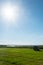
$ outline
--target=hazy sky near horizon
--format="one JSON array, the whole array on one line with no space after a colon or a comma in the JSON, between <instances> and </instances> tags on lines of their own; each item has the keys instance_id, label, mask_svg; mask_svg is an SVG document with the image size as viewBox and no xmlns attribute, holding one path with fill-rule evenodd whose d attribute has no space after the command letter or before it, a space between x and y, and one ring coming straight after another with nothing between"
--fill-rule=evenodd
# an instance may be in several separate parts
<instances>
[{"instance_id":1,"label":"hazy sky near horizon","mask_svg":"<svg viewBox=\"0 0 43 65\"><path fill-rule=\"evenodd\" d=\"M0 0L0 44L9 44L22 45L43 45L43 0ZM11 14L13 16L11 16L10 17L10 13L8 17L8 12L7 15L5 12L3 16L2 12L3 13L2 9L3 10L5 7L5 11L6 13L6 7L8 11L8 6L10 9L9 10L13 13ZM14 7L16 6L16 8L14 9L12 9ZM13 12L13 10L16 11L18 12L14 12ZM12 14L13 14L15 13L14 17L13 15ZM9 2L9 6L8 4ZM7 7L6 5L7 3ZM11 22L10 20L11 18ZM6 19L3 19L4 18Z\"/></svg>"}]
</instances>

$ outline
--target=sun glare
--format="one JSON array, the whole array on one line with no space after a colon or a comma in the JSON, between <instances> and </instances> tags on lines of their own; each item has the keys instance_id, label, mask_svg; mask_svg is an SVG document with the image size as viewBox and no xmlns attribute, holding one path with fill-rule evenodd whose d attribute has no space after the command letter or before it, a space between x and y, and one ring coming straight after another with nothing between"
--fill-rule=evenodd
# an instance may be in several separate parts
<instances>
[{"instance_id":1,"label":"sun glare","mask_svg":"<svg viewBox=\"0 0 43 65\"><path fill-rule=\"evenodd\" d=\"M19 7L15 5L7 4L6 4L2 6L1 10L1 14L2 18L6 23L10 23L14 22L15 24L15 20L18 18L19 14Z\"/></svg>"}]
</instances>

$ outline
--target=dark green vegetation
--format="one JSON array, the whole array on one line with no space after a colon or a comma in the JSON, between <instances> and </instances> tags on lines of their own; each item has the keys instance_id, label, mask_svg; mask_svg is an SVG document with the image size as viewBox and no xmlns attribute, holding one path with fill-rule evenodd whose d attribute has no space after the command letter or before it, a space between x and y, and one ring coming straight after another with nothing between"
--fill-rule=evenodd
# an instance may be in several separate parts
<instances>
[{"instance_id":1,"label":"dark green vegetation","mask_svg":"<svg viewBox=\"0 0 43 65\"><path fill-rule=\"evenodd\" d=\"M43 65L43 50L41 48L41 51L34 51L33 49L25 48L0 48L0 65Z\"/></svg>"},{"instance_id":2,"label":"dark green vegetation","mask_svg":"<svg viewBox=\"0 0 43 65\"><path fill-rule=\"evenodd\" d=\"M39 47L37 46L33 46L34 51L40 51Z\"/></svg>"}]
</instances>

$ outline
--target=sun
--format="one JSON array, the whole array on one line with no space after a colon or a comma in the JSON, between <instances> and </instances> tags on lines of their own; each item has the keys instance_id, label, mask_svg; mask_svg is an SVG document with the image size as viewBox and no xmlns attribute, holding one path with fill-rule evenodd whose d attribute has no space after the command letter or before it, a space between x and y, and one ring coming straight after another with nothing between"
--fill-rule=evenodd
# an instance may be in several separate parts
<instances>
[{"instance_id":1,"label":"sun","mask_svg":"<svg viewBox=\"0 0 43 65\"><path fill-rule=\"evenodd\" d=\"M2 6L1 9L1 14L2 18L6 23L10 23L14 22L15 24L15 20L18 18L19 14L19 7L15 5L10 4L6 4Z\"/></svg>"}]
</instances>

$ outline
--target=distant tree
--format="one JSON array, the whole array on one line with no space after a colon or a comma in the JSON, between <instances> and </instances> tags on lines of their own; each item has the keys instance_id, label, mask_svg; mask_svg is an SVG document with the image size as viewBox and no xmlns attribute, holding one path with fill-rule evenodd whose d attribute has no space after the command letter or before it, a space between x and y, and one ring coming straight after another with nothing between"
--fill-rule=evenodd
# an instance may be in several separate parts
<instances>
[{"instance_id":1,"label":"distant tree","mask_svg":"<svg viewBox=\"0 0 43 65\"><path fill-rule=\"evenodd\" d=\"M36 51L40 51L39 47L38 46L34 46L33 49Z\"/></svg>"},{"instance_id":2,"label":"distant tree","mask_svg":"<svg viewBox=\"0 0 43 65\"><path fill-rule=\"evenodd\" d=\"M0 45L0 48L8 47L6 45Z\"/></svg>"},{"instance_id":3,"label":"distant tree","mask_svg":"<svg viewBox=\"0 0 43 65\"><path fill-rule=\"evenodd\" d=\"M41 48L39 49L43 49L43 45L39 46Z\"/></svg>"}]
</instances>

